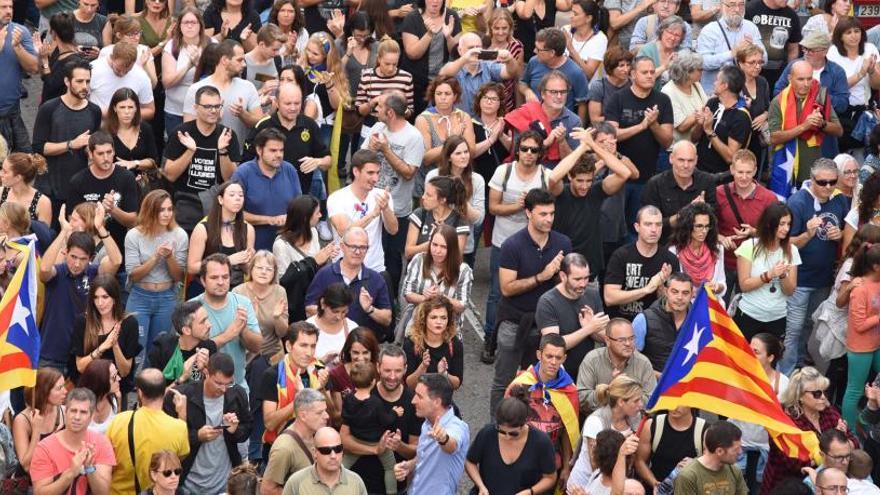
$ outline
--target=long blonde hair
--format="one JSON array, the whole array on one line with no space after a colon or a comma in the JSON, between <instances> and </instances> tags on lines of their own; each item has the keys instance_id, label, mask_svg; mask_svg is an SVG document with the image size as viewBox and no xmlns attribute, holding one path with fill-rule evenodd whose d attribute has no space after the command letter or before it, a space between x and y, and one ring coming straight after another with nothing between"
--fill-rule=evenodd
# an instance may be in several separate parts
<instances>
[{"instance_id":1,"label":"long blonde hair","mask_svg":"<svg viewBox=\"0 0 880 495\"><path fill-rule=\"evenodd\" d=\"M316 32L310 36L307 45L311 45L318 49L324 57L324 62L326 66L326 71L333 74L332 81L344 107L348 107L351 99L349 89L349 83L339 53L331 36L324 32ZM304 52L304 67L308 67L308 61L307 56Z\"/></svg>"}]
</instances>

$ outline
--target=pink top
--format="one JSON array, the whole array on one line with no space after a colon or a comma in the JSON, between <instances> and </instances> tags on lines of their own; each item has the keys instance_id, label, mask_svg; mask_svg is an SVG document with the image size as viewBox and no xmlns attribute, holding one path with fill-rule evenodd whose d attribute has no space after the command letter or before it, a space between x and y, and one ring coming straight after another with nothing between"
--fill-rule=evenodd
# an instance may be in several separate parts
<instances>
[{"instance_id":1,"label":"pink top","mask_svg":"<svg viewBox=\"0 0 880 495\"><path fill-rule=\"evenodd\" d=\"M880 282L874 282L866 279L862 285L852 290L850 295L848 329L847 334L847 350L854 352L872 352L880 348Z\"/></svg>"},{"instance_id":2,"label":"pink top","mask_svg":"<svg viewBox=\"0 0 880 495\"><path fill-rule=\"evenodd\" d=\"M57 433L40 441L34 451L29 469L31 478L35 482L45 479L54 477L69 469L72 459L76 453L67 449L60 441ZM87 429L85 442L94 445L95 450L94 465L101 465L116 466L116 461L114 451L107 437L102 434ZM84 476L79 476L76 480L75 495L86 495L88 486L88 479ZM66 489L64 493L70 493Z\"/></svg>"}]
</instances>

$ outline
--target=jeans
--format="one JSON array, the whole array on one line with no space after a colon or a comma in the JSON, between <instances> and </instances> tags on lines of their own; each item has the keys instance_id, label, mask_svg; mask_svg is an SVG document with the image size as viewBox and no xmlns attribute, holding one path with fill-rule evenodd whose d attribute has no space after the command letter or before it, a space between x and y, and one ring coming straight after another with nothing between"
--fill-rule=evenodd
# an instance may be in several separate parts
<instances>
[{"instance_id":1,"label":"jeans","mask_svg":"<svg viewBox=\"0 0 880 495\"><path fill-rule=\"evenodd\" d=\"M830 292L830 287L813 288L803 287L797 287L792 295L787 300L787 314L783 357L778 366L779 371L789 376L795 368L803 364L806 353L806 345L812 330L812 316L819 304L827 298Z\"/></svg>"},{"instance_id":2,"label":"jeans","mask_svg":"<svg viewBox=\"0 0 880 495\"><path fill-rule=\"evenodd\" d=\"M163 291L149 291L134 285L131 290L126 307L127 312L134 313L139 325L139 341L143 348L143 367L149 367L147 355L153 341L157 336L171 328L171 315L176 305L178 292L176 286Z\"/></svg>"},{"instance_id":3,"label":"jeans","mask_svg":"<svg viewBox=\"0 0 880 495\"><path fill-rule=\"evenodd\" d=\"M406 217L397 217L398 225L397 233L393 235L383 229L382 234L382 244L384 253L385 269L391 281L389 291L392 301L398 296L401 277L403 269L403 255L405 247L409 223L409 219L407 215Z\"/></svg>"},{"instance_id":4,"label":"jeans","mask_svg":"<svg viewBox=\"0 0 880 495\"><path fill-rule=\"evenodd\" d=\"M490 392L490 417L494 417L496 408L502 399L507 388L515 376L520 364L522 349L517 347L516 339L519 323L511 321L502 321L498 327L496 359L494 365L494 375Z\"/></svg>"},{"instance_id":5,"label":"jeans","mask_svg":"<svg viewBox=\"0 0 880 495\"><path fill-rule=\"evenodd\" d=\"M484 333L485 341L489 341L491 336L495 334L495 320L498 302L501 295L498 274L500 263L500 248L492 245L490 255L490 290L487 299L485 317Z\"/></svg>"},{"instance_id":6,"label":"jeans","mask_svg":"<svg viewBox=\"0 0 880 495\"><path fill-rule=\"evenodd\" d=\"M847 385L843 400L842 415L851 431L855 432L859 414L858 403L864 393L865 386L870 370L876 371L880 370L880 349L870 352L847 352L848 371L847 378Z\"/></svg>"},{"instance_id":7,"label":"jeans","mask_svg":"<svg viewBox=\"0 0 880 495\"><path fill-rule=\"evenodd\" d=\"M0 132L7 143L9 152L20 152L29 153L32 151L30 135L24 123L21 114L20 107L17 103L16 105L0 117Z\"/></svg>"},{"instance_id":8,"label":"jeans","mask_svg":"<svg viewBox=\"0 0 880 495\"><path fill-rule=\"evenodd\" d=\"M749 490L749 495L757 495L760 491L763 475L764 468L767 462L769 450L757 447L750 446L748 447L743 447L741 452L737 458L737 465L742 472Z\"/></svg>"},{"instance_id":9,"label":"jeans","mask_svg":"<svg viewBox=\"0 0 880 495\"><path fill-rule=\"evenodd\" d=\"M164 116L165 131L169 138L176 129L183 121L183 116L173 115L166 112Z\"/></svg>"},{"instance_id":10,"label":"jeans","mask_svg":"<svg viewBox=\"0 0 880 495\"><path fill-rule=\"evenodd\" d=\"M635 224L636 218L638 211L641 207L641 198L643 189L646 184L627 182L625 186L625 220L628 234L627 236L628 242L634 242L636 238L633 225Z\"/></svg>"}]
</instances>

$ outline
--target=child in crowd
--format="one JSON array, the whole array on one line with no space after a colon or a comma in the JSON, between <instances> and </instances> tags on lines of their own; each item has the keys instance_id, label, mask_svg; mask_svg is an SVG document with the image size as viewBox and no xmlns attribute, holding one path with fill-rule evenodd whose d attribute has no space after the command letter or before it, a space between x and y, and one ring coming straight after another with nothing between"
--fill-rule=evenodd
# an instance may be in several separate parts
<instances>
[{"instance_id":1,"label":"child in crowd","mask_svg":"<svg viewBox=\"0 0 880 495\"><path fill-rule=\"evenodd\" d=\"M873 467L873 461L867 452L860 449L853 450L847 473L848 481L847 486L849 495L880 495L880 489L871 481L870 477Z\"/></svg>"}]
</instances>

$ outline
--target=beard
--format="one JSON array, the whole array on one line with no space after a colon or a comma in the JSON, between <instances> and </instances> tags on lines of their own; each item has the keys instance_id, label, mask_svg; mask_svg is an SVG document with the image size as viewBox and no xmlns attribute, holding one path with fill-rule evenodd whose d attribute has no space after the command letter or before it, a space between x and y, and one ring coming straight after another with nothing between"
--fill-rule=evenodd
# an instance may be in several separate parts
<instances>
[{"instance_id":1,"label":"beard","mask_svg":"<svg viewBox=\"0 0 880 495\"><path fill-rule=\"evenodd\" d=\"M741 25L743 20L743 16L738 14L729 14L724 16L724 18L728 26L732 28L737 28Z\"/></svg>"}]
</instances>

